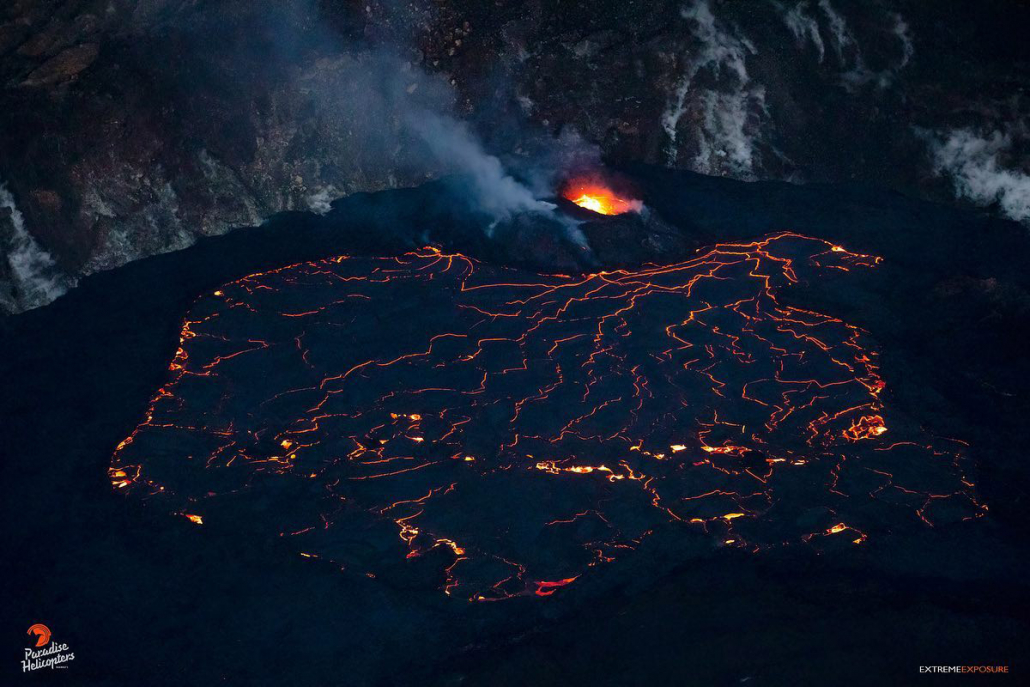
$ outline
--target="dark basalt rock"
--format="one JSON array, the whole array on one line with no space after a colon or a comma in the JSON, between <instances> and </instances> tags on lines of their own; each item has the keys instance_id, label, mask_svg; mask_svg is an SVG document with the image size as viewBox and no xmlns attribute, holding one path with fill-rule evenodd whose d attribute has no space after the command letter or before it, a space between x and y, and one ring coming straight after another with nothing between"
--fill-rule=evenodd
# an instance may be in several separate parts
<instances>
[{"instance_id":1,"label":"dark basalt rock","mask_svg":"<svg viewBox=\"0 0 1030 687\"><path fill-rule=\"evenodd\" d=\"M878 344L890 401L935 435L967 439L975 465L973 480L991 510L985 519L928 529L917 537L888 537L829 556L708 554L684 569L672 566L674 540L654 541L637 553L667 572L627 577L609 594L586 605L574 586L547 598L546 608L528 599L459 609L422 600L416 590L436 581L420 569L380 581L292 555L287 547L259 541L244 531L170 517L115 494L105 473L115 446L136 426L178 346L179 323L198 294L255 271L344 253L394 255L432 242L491 261L532 254L531 246L499 245L483 233L485 222L454 205L443 183L342 199L325 218L298 212L94 276L53 304L4 321L0 372L7 392L0 399L5 445L11 447L2 502L9 548L6 577L20 586L6 609L20 628L44 618L76 651L75 669L86 683L215 683L227 675L250 684L335 684L344 676L351 684L582 684L700 680L713 685L757 677L770 684L833 683L843 664L864 666L854 680L888 682L925 664L1006 664L1023 671L1030 626L1025 568L1030 477L1025 460L1030 373L1020 342L1030 335L1026 309L1028 238L1022 226L859 187L748 184L647 167L627 169L652 210L687 241L706 244L792 229L884 258L874 271L842 274L819 286L800 284L783 295L787 302L835 314L865 329ZM233 637L211 651L210 627ZM618 231L643 231L620 221Z\"/></svg>"},{"instance_id":2,"label":"dark basalt rock","mask_svg":"<svg viewBox=\"0 0 1030 687\"><path fill-rule=\"evenodd\" d=\"M646 207L642 210L603 218L595 217L579 226L579 230L587 237L598 264L610 268L634 266L650 263L668 263L684 257L701 244L664 221L657 212Z\"/></svg>"}]
</instances>

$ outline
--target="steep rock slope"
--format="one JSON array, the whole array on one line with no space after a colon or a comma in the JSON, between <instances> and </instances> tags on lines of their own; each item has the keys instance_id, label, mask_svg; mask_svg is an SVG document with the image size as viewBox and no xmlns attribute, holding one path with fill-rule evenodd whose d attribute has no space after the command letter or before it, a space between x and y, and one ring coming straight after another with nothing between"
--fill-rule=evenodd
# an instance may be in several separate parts
<instances>
[{"instance_id":1,"label":"steep rock slope","mask_svg":"<svg viewBox=\"0 0 1030 687\"><path fill-rule=\"evenodd\" d=\"M2 308L10 313L41 305L83 275L188 244L291 208L324 211L332 199L352 192L413 185L458 165L453 154L439 155L413 123L426 111L469 122L488 147L523 169L550 155L555 141L577 136L614 162L644 161L748 180L865 181L936 199L962 198L1020 221L1030 216L1025 87L1030 60L1019 30L1030 17L1026 4L1003 0L982 3L824 0L749 2L694 0L671 2L474 2L467 0L411 4L379 1L295 0L283 3L230 0L17 0L0 11L0 180L11 219L0 218Z\"/></svg>"}]
</instances>

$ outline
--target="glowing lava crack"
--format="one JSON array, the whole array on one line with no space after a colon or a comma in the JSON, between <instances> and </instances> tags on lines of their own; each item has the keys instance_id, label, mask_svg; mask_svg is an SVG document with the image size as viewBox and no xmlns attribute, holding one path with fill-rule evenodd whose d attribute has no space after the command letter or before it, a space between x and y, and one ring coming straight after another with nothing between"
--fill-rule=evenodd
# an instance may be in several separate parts
<instances>
[{"instance_id":1,"label":"glowing lava crack","mask_svg":"<svg viewBox=\"0 0 1030 687\"><path fill-rule=\"evenodd\" d=\"M197 523L286 538L297 552L396 584L443 591L455 597L486 601L528 594L550 596L602 565L617 565L643 546L660 546L676 557L725 545L752 551L793 543L827 550L863 544L868 538L982 516L960 441L932 438L883 402L877 355L864 331L831 316L782 304L776 290L801 279L812 282L829 270L873 269L878 259L795 234L780 234L756 242L717 245L678 265L573 277L533 275L427 249L397 258L337 258L251 275L198 300L185 323L167 384L155 393L144 420L116 451L110 473L115 488L146 498Z\"/></svg>"},{"instance_id":2,"label":"glowing lava crack","mask_svg":"<svg viewBox=\"0 0 1030 687\"><path fill-rule=\"evenodd\" d=\"M602 184L589 182L574 182L567 187L563 193L566 199L579 206L598 214L607 215L616 215L631 212L640 212L644 204L638 200L621 198Z\"/></svg>"}]
</instances>

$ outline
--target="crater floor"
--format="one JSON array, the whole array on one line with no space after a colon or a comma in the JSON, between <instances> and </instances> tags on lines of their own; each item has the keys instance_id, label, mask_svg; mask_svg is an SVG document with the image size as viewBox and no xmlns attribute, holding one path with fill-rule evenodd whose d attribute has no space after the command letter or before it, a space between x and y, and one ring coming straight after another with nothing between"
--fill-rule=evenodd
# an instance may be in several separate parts
<instances>
[{"instance_id":1,"label":"crater floor","mask_svg":"<svg viewBox=\"0 0 1030 687\"><path fill-rule=\"evenodd\" d=\"M675 561L723 546L758 554L777 546L808 546L827 552L983 515L963 441L929 434L885 398L876 344L866 332L832 315L785 305L777 295L796 282L817 286L830 272L878 270L879 258L799 234L781 233L754 240L713 245L678 264L575 276L541 276L427 248L397 257L338 257L252 274L201 296L188 313L166 383L154 394L144 420L117 448L109 473L115 488L202 526L213 521L268 538L287 538L292 551L399 585L474 602L530 595L549 597L602 568L648 554L634 552L649 540Z\"/></svg>"}]
</instances>

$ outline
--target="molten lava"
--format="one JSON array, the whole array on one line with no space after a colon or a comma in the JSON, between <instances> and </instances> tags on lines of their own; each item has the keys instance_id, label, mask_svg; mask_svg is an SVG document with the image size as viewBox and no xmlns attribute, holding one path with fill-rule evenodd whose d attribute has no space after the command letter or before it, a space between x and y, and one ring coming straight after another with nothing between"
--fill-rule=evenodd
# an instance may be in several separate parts
<instances>
[{"instance_id":1,"label":"molten lava","mask_svg":"<svg viewBox=\"0 0 1030 687\"><path fill-rule=\"evenodd\" d=\"M395 258L338 257L250 275L198 299L181 328L179 348L140 425L117 447L109 473L113 486L193 523L284 539L297 554L406 589L417 588L475 602L522 596L544 599L569 592L602 565L638 573L652 558L681 559L726 546L756 553L790 544L831 552L873 539L982 516L963 442L933 436L888 403L876 348L866 332L838 318L792 305L778 293L796 283L816 283L842 271L874 269L880 259L797 234L782 233L754 241L715 245L678 264L577 276L530 274L427 248Z\"/></svg>"},{"instance_id":2,"label":"molten lava","mask_svg":"<svg viewBox=\"0 0 1030 687\"><path fill-rule=\"evenodd\" d=\"M632 211L639 212L643 206L642 202L638 200L629 200L619 197L611 190L602 184L589 182L573 182L567 186L563 193L565 198L583 208L602 215L617 215Z\"/></svg>"}]
</instances>

